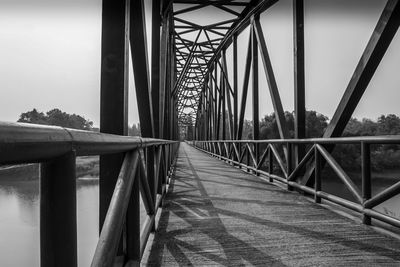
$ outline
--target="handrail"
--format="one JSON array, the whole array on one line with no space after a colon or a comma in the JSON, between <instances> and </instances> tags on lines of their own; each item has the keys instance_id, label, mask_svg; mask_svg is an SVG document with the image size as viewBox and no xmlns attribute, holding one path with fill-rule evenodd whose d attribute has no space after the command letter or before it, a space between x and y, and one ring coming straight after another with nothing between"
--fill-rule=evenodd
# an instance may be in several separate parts
<instances>
[{"instance_id":1,"label":"handrail","mask_svg":"<svg viewBox=\"0 0 400 267\"><path fill-rule=\"evenodd\" d=\"M193 146L209 154L240 168L244 168L249 172L269 178L270 183L276 180L287 185L289 191L295 188L300 191L313 195L316 203L321 203L321 198L358 212L363 216L363 223L367 224L371 224L371 218L387 223L400 228L400 219L392 217L388 215L375 210L373 208L396 195L400 194L400 181L376 195L372 197L371 174L371 153L370 146L376 144L400 144L400 135L389 135L385 136L371 136L328 138L294 139L254 140L224 140L192 141ZM332 151L326 148L341 144L355 144L360 145L361 171L362 186L361 191L332 155ZM351 192L354 197L355 201L348 200L336 195L322 191L321 183L323 179L321 172L323 165L325 161L333 170L340 179L345 187ZM293 162L291 154L281 157L276 149L274 150L274 144L283 146L287 151L292 151L294 146L308 144L310 146L304 155L298 159L298 163ZM314 185L303 184L301 180L302 173L306 172L311 170L315 173ZM253 154L252 146L259 148L262 143L265 150L259 152L259 154ZM274 172L274 162L282 169L283 176ZM227 147L226 151L214 149L222 145ZM307 168L307 165L315 166L315 169ZM235 150L235 153L227 153L231 150ZM264 169L261 168L263 164L267 164ZM247 159L243 156L247 153ZM250 155L253 160L249 161Z\"/></svg>"},{"instance_id":2,"label":"handrail","mask_svg":"<svg viewBox=\"0 0 400 267\"><path fill-rule=\"evenodd\" d=\"M346 137L319 138L297 139L272 139L250 140L220 140L192 141L195 142L222 143L274 143L283 144L287 143L296 144L352 144L362 142L369 144L400 144L400 135L382 135L378 136L368 136Z\"/></svg>"},{"instance_id":3,"label":"handrail","mask_svg":"<svg viewBox=\"0 0 400 267\"><path fill-rule=\"evenodd\" d=\"M123 252L124 264L139 263L151 232L155 230L155 217L165 195L171 178L174 172L174 168L179 142L160 139L144 138L123 136L51 126L37 125L33 124L0 122L0 164L11 164L36 162L41 163L40 180L40 254L41 266L77 266L77 228L76 205L76 156L124 153L124 161L120 170L92 263L92 266L112 266L117 256L122 237L126 245ZM140 225L140 192L145 209L148 215L143 226Z\"/></svg>"},{"instance_id":4,"label":"handrail","mask_svg":"<svg viewBox=\"0 0 400 267\"><path fill-rule=\"evenodd\" d=\"M7 164L38 162L63 155L74 150L77 156L100 155L124 152L137 148L175 143L173 141L158 139L122 136L97 132L72 129L55 126L48 126L24 123L12 123L0 122L0 163Z\"/></svg>"}]
</instances>

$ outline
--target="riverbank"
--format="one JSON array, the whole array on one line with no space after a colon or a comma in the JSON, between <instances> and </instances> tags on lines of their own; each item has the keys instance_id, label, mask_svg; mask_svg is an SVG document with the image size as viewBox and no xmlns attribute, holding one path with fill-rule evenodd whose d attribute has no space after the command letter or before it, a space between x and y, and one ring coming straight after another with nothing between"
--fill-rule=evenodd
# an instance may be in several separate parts
<instances>
[{"instance_id":1,"label":"riverbank","mask_svg":"<svg viewBox=\"0 0 400 267\"><path fill-rule=\"evenodd\" d=\"M8 182L15 181L33 181L39 179L39 164L24 164L20 165L16 165L0 166L0 181ZM77 157L76 166L76 172L77 178L95 178L99 177L99 156L87 156L85 157Z\"/></svg>"}]
</instances>

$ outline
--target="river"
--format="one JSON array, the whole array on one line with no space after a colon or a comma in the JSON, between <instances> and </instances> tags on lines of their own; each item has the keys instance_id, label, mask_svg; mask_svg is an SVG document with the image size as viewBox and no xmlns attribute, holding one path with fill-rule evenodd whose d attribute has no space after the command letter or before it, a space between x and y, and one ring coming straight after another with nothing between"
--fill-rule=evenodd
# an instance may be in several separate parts
<instances>
[{"instance_id":1,"label":"river","mask_svg":"<svg viewBox=\"0 0 400 267\"><path fill-rule=\"evenodd\" d=\"M38 181L26 181L22 182L0 182L0 266L11 267L36 266L40 266L39 241L39 185ZM98 179L90 178L92 179L78 179L77 186L77 199L78 239L78 260L80 266L89 266L98 240Z\"/></svg>"},{"instance_id":2,"label":"river","mask_svg":"<svg viewBox=\"0 0 400 267\"><path fill-rule=\"evenodd\" d=\"M20 267L27 266L32 267L39 266L39 186L38 181L26 181L24 182L0 182L0 189L0 266L9 267ZM79 266L89 266L98 240L98 179L95 178L77 179L77 198L78 238L78 258ZM400 194L398 196L378 207L377 210L381 211L394 217L400 218ZM342 197L349 198L351 197L338 181L323 181L323 189L330 191L338 192ZM379 191L390 185L381 183L381 186L375 186L375 191Z\"/></svg>"}]
</instances>

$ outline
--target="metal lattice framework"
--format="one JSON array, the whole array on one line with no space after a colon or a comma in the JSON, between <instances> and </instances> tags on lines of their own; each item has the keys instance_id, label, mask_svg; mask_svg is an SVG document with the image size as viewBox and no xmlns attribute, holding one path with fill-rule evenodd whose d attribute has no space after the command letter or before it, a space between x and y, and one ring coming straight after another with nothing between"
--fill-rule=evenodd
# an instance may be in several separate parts
<instances>
[{"instance_id":1,"label":"metal lattice framework","mask_svg":"<svg viewBox=\"0 0 400 267\"><path fill-rule=\"evenodd\" d=\"M139 266L150 234L156 229L156 215L166 193L170 179L173 175L178 144L180 129L193 130L196 147L212 155L253 172L287 184L290 191L294 188L313 195L317 204L324 198L363 214L363 223L370 224L372 218L400 227L398 219L372 209L378 205L400 193L400 182L373 196L371 186L371 144L400 144L400 136L387 136L352 138L339 138L368 86L400 26L400 0L388 0L322 139L305 139L304 0L293 0L294 86L295 135L291 140L285 121L284 112L259 15L275 4L277 0L152 0L151 62L148 61L144 0L102 0L100 133L45 126L0 122L0 164L41 163L40 194L40 228L41 266L77 266L76 173L76 156L100 155L99 206L99 223L101 234L91 266ZM259 140L259 56L264 70L280 136L280 140ZM356 144L360 146L362 185L361 191L331 154L335 145ZM130 49L142 138L127 137L128 123L129 59ZM331 167L356 200L352 202L322 191L321 172L325 164ZM247 28L250 32L246 54L243 84L238 85L238 36ZM253 140L241 140L250 81L252 93ZM140 221L140 205L142 201L147 215L142 227ZM227 66L227 48L232 48L233 62ZM280 174L275 172L274 163L280 170ZM262 167L268 164L268 172Z\"/></svg>"},{"instance_id":2,"label":"metal lattice framework","mask_svg":"<svg viewBox=\"0 0 400 267\"><path fill-rule=\"evenodd\" d=\"M178 115L182 124L187 124L196 120L197 111L200 104L201 94L206 83L209 78L208 74L214 69L213 60L220 46L226 39L230 30L234 28L248 12L250 1L231 1L174 1L174 26L175 48L176 72L178 78L174 86L173 93L178 97ZM196 17L199 22L195 23L186 19ZM212 17L205 14L211 7ZM222 67L221 62L217 60L217 64ZM217 77L211 76L214 80Z\"/></svg>"},{"instance_id":3,"label":"metal lattice framework","mask_svg":"<svg viewBox=\"0 0 400 267\"><path fill-rule=\"evenodd\" d=\"M259 68L258 57L262 59L262 65L267 82L279 131L280 138L285 139L289 137L289 132L286 125L282 103L262 26L259 18L262 13L279 1L273 0L254 0L250 1L174 1L174 3L184 3L189 5L185 8L174 12L176 62L177 80L174 87L174 91L178 98L178 113L181 123L195 122L195 139L200 140L220 140L233 139L240 140L242 136L244 119L250 80L252 83L252 104L253 136L255 140L259 139L259 86L258 82ZM352 115L395 35L400 23L399 0L389 0L386 4L366 46L323 137L327 138L340 136ZM294 84L294 92L295 138L305 138L305 113L304 18L304 0L294 0L293 4ZM202 9L208 6L229 13L237 18L224 20L217 23L201 25L179 18L180 14ZM251 29L246 54L243 84L238 85L238 51L237 38L245 28ZM231 45L233 49L233 64L227 66L226 54ZM228 67L233 68L233 77L228 78ZM183 38L186 33L194 33L191 38ZM303 154L302 148L296 148L298 156ZM208 37L210 33L216 34L215 38ZM242 98L238 99L240 87ZM199 40L203 34L206 40Z\"/></svg>"}]
</instances>

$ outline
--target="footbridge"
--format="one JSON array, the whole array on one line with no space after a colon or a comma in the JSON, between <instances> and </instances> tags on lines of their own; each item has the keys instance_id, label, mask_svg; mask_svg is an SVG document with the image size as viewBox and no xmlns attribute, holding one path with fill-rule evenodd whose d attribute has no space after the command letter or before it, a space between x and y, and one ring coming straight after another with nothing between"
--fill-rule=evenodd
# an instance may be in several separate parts
<instances>
[{"instance_id":1,"label":"footbridge","mask_svg":"<svg viewBox=\"0 0 400 267\"><path fill-rule=\"evenodd\" d=\"M211 266L215 265L234 266L400 266L399 216L380 210L379 205L398 196L400 192L400 180L376 193L372 175L372 152L375 146L400 145L400 135L342 137L345 128L394 38L400 24L400 0L387 0L378 19L338 105L321 138L311 138L306 127L305 45L304 0L288 1L293 19L293 45L294 109L292 122L286 120L280 95L284 89L278 87L261 16L267 16L279 0L102 0L100 132L83 131L59 127L17 123L0 123L0 164L40 163L40 266L77 266L76 156L100 155L99 202L99 238L91 266ZM265 105L264 95L270 97L279 138L260 140L260 105ZM334 152L338 146L354 146L360 166L357 178L348 172ZM141 137L128 137L128 108L129 104L137 106L140 120ZM138 103L128 103L129 83L133 83ZM332 190L330 182L333 176L340 185L339 190ZM245 120L246 108L251 110L251 123ZM129 81L130 61L134 79ZM259 75L265 76L266 84L259 82ZM146 22L151 21L151 31L147 32ZM151 11L144 8L151 1ZM148 34L152 43L148 47Z\"/></svg>"}]
</instances>

